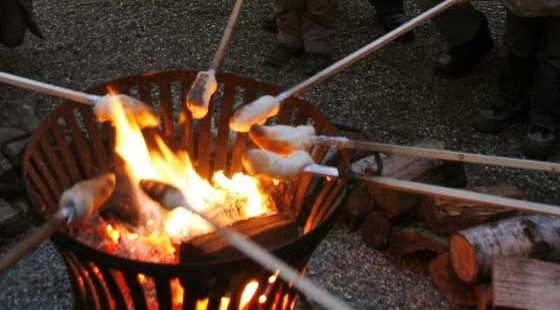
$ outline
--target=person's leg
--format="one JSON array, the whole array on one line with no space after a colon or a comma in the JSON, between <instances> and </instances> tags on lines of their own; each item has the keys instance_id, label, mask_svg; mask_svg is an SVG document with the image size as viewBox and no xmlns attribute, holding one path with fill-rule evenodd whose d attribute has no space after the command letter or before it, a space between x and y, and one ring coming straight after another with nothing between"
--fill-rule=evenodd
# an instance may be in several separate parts
<instances>
[{"instance_id":1,"label":"person's leg","mask_svg":"<svg viewBox=\"0 0 560 310\"><path fill-rule=\"evenodd\" d=\"M376 15L378 19L382 24L386 32L388 32L396 28L409 21L409 19L404 12L403 4L403 0L369 0L370 4L374 6L376 10ZM414 38L413 31L411 31L401 36L401 41L408 42L412 41Z\"/></svg>"},{"instance_id":2,"label":"person's leg","mask_svg":"<svg viewBox=\"0 0 560 310\"><path fill-rule=\"evenodd\" d=\"M335 49L336 22L337 6L337 0L307 0L307 9L303 15L302 31L303 35L304 46L306 54L305 70L307 74L313 74L327 66L331 63L331 57Z\"/></svg>"},{"instance_id":3,"label":"person's leg","mask_svg":"<svg viewBox=\"0 0 560 310\"><path fill-rule=\"evenodd\" d=\"M538 62L535 77L533 93L533 99L531 103L530 120L528 131L522 150L526 156L534 158L544 159L555 154L557 150L557 146L560 141L558 137L558 120L560 117L560 18L556 17L549 17L547 18L539 18L542 20L540 24L542 36L538 46L537 56Z\"/></svg>"},{"instance_id":4,"label":"person's leg","mask_svg":"<svg viewBox=\"0 0 560 310\"><path fill-rule=\"evenodd\" d=\"M283 65L291 59L300 55L303 53L302 22L302 16L306 8L304 1L288 0L275 0L275 11L277 15L278 37L278 44L272 49L265 60L265 64L275 67L279 67Z\"/></svg>"},{"instance_id":5,"label":"person's leg","mask_svg":"<svg viewBox=\"0 0 560 310\"><path fill-rule=\"evenodd\" d=\"M485 133L499 133L517 121L522 119L526 116L530 100L530 95L533 84L535 69L537 65L536 56L537 47L541 39L541 29L539 20L520 18L508 13L506 20L506 32L504 36L504 42L508 49L508 54L504 59L500 69L498 85L499 87L499 98L488 107L482 108L475 119L474 126L478 131Z\"/></svg>"},{"instance_id":6,"label":"person's leg","mask_svg":"<svg viewBox=\"0 0 560 310\"><path fill-rule=\"evenodd\" d=\"M442 74L453 77L461 76L471 71L478 63L481 58L494 47L494 43L490 33L486 17L469 3L456 5L432 19L433 23L443 37L449 47L448 52L440 57L437 62L436 69ZM441 0L415 0L421 9L426 10L441 2Z\"/></svg>"}]
</instances>

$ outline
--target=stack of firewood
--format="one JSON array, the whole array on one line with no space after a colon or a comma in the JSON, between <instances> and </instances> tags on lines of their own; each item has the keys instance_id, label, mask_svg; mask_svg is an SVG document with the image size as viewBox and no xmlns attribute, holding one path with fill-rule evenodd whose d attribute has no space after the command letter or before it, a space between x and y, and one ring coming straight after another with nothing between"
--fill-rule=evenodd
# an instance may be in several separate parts
<instances>
[{"instance_id":1,"label":"stack of firewood","mask_svg":"<svg viewBox=\"0 0 560 310\"><path fill-rule=\"evenodd\" d=\"M435 286L445 295L451 304L462 306L476 306L480 309L496 308L533 309L560 309L560 265L529 259L534 258L555 262L560 259L560 218L537 215L529 215L489 206L394 191L363 184L353 189L347 203L348 218L350 223L359 230L366 244L374 249L387 249L398 258L421 251L433 253L434 258L430 261L427 268ZM463 165L455 163L393 155L383 159L383 176L453 187L466 187L467 183ZM514 186L500 185L467 189L488 194L524 200L526 195ZM354 163L352 169L357 173L366 173L378 170L373 157L366 157ZM436 141L423 141L416 146L435 148L443 148L443 144Z\"/></svg>"}]
</instances>

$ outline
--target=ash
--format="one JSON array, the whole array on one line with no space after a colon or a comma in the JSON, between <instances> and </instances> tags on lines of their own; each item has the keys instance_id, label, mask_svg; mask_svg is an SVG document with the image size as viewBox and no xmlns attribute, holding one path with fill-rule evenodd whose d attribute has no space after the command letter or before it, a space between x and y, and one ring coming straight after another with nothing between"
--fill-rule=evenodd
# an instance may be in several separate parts
<instances>
[{"instance_id":1,"label":"ash","mask_svg":"<svg viewBox=\"0 0 560 310\"><path fill-rule=\"evenodd\" d=\"M186 68L207 69L227 21L233 1L117 0L35 0L39 23L46 37L44 41L28 36L24 45L13 50L0 47L0 70L80 90L108 80L146 72ZM392 43L377 54L351 67L304 96L335 122L354 126L374 133L376 141L409 145L423 138L443 140L448 149L504 156L521 157L520 146L527 124L519 124L496 136L477 134L470 125L469 118L477 108L496 99L496 61L491 58L470 76L455 80L446 80L432 76L432 63L443 50L442 41L433 27L428 24L417 29L415 42L411 44ZM309 275L321 285L342 298L357 309L452 309L435 290L421 265L396 259L365 247L358 235L343 228L335 229L316 251L309 266ZM63 263L51 243L47 242L8 272L0 276L0 309L71 309L71 293ZM276 41L275 36L260 29L261 18L270 13L269 1L247 0L242 10L238 26L221 70L285 86L291 86L304 79L302 60L296 60L280 70L268 68L261 64L266 54ZM473 186L501 183L515 184L527 191L531 200L552 203L560 201L558 175L468 165L469 180ZM374 19L374 9L365 1L340 0L337 41L339 58L364 45L382 32L381 25ZM22 108L15 103L30 96L37 99L28 104L23 112L35 111L42 118L60 101L0 85L0 117L4 123L12 123L25 117L15 117ZM494 37L500 41L505 13L498 1L474 3L488 15ZM405 0L408 14L417 14L416 5ZM560 156L555 156L551 161L560 162Z\"/></svg>"}]
</instances>

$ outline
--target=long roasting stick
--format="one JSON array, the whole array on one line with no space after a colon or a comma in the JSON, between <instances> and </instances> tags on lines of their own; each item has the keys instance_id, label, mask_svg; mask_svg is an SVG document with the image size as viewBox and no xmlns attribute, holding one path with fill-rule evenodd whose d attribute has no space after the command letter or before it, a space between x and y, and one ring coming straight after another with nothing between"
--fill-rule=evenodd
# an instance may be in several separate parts
<instances>
[{"instance_id":1,"label":"long roasting stick","mask_svg":"<svg viewBox=\"0 0 560 310\"><path fill-rule=\"evenodd\" d=\"M267 96L263 96L238 110L236 112L230 121L230 128L235 131L247 132L253 124L258 123L262 124L267 118L275 115L279 109L279 104L290 97L299 95L350 66L390 43L411 30L426 22L435 16L445 11L454 5L466 2L468 0L446 0L426 11L374 41L366 45L350 54L302 82L282 92L275 97ZM260 111L265 117L254 118L255 116L248 117L249 111L256 104L266 111Z\"/></svg>"},{"instance_id":2,"label":"long roasting stick","mask_svg":"<svg viewBox=\"0 0 560 310\"><path fill-rule=\"evenodd\" d=\"M376 176L366 176L340 170L334 167L313 164L307 166L303 169L303 173L339 178L339 177L366 182L387 188L419 194L430 195L434 195L439 197L474 203L481 203L496 207L549 215L560 216L560 206L544 204L535 202L507 198L484 194L470 191L439 186L416 182Z\"/></svg>"},{"instance_id":3,"label":"long roasting stick","mask_svg":"<svg viewBox=\"0 0 560 310\"><path fill-rule=\"evenodd\" d=\"M231 13L225 30L223 35L219 46L215 54L212 62L210 66L210 70L217 71L223 59L228 46L230 41L239 16L240 9L244 0L236 0L234 7Z\"/></svg>"},{"instance_id":4,"label":"long roasting stick","mask_svg":"<svg viewBox=\"0 0 560 310\"><path fill-rule=\"evenodd\" d=\"M304 81L283 92L277 96L278 101L282 101L292 96L297 96L330 77L345 69L354 63L361 60L388 44L397 39L404 34L426 22L435 16L445 11L454 5L466 2L466 0L446 0L435 6L386 34L380 38L352 53L321 71Z\"/></svg>"},{"instance_id":5,"label":"long roasting stick","mask_svg":"<svg viewBox=\"0 0 560 310\"><path fill-rule=\"evenodd\" d=\"M45 94L80 103L90 105L94 105L102 98L99 96L85 93L61 87L37 81L3 72L0 72L0 82L2 82L14 86L32 91Z\"/></svg>"},{"instance_id":6,"label":"long roasting stick","mask_svg":"<svg viewBox=\"0 0 560 310\"><path fill-rule=\"evenodd\" d=\"M191 86L185 102L192 115L196 119L204 118L208 112L208 110L210 99L217 89L217 83L215 75L223 59L230 41L232 37L234 29L237 23L241 7L244 0L236 0L228 21L227 25L219 45L215 53L212 63L207 71L200 71L197 75L196 79Z\"/></svg>"},{"instance_id":7,"label":"long roasting stick","mask_svg":"<svg viewBox=\"0 0 560 310\"><path fill-rule=\"evenodd\" d=\"M343 302L301 275L293 268L263 248L255 242L247 238L239 232L224 226L203 212L193 208L180 191L174 186L157 181L149 180L143 180L140 182L142 189L165 206L165 208L184 207L204 220L211 226L226 240L239 251L264 267L274 273L278 272L278 276L295 287L301 292L311 299L312 299L326 309L333 310L349 310L353 309Z\"/></svg>"},{"instance_id":8,"label":"long roasting stick","mask_svg":"<svg viewBox=\"0 0 560 310\"><path fill-rule=\"evenodd\" d=\"M341 148L356 149L378 152L424 158L480 164L501 166L515 168L560 173L560 164L556 163L505 157L477 154L427 148L387 144L364 141L355 141L340 137L316 136L310 139L315 144L324 144Z\"/></svg>"}]
</instances>

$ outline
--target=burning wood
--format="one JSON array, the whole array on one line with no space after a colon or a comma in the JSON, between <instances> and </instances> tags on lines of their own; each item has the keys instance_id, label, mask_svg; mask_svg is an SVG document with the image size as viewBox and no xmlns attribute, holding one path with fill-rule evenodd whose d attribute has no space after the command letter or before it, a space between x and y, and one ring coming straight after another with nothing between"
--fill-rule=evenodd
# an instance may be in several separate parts
<instances>
[{"instance_id":1,"label":"burning wood","mask_svg":"<svg viewBox=\"0 0 560 310\"><path fill-rule=\"evenodd\" d=\"M290 240L293 240L299 236L297 226L293 220L279 215L273 215L269 216L263 216L239 221L234 223L231 228L262 245L268 248L272 249ZM198 261L217 260L235 257L242 255L216 232L195 237L181 247L181 262L187 262Z\"/></svg>"}]
</instances>

